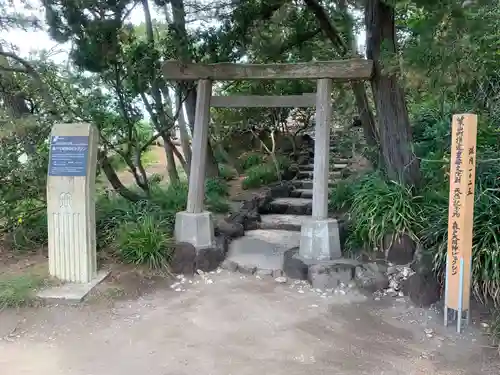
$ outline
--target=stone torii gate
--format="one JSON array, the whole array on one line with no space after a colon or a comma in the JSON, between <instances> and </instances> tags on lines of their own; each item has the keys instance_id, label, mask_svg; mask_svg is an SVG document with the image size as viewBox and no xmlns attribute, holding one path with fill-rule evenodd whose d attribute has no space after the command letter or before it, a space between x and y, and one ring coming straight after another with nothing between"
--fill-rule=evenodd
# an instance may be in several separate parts
<instances>
[{"instance_id":1,"label":"stone torii gate","mask_svg":"<svg viewBox=\"0 0 500 375\"><path fill-rule=\"evenodd\" d=\"M206 157L208 139L210 106L231 108L244 107L316 107L315 144L312 215L311 219L302 223L299 255L305 259L318 260L336 259L341 256L338 241L338 225L336 219L328 219L328 196L330 125L332 107L331 93L333 80L342 82L371 79L373 64L371 60L357 59L287 64L247 64L227 63L209 64L183 63L176 61L166 61L162 68L165 80L186 81L198 80L196 109L192 147L192 156L188 198L186 211L177 213L175 225L175 237L177 241L188 242L200 249L214 246L214 231L211 213L204 211L204 197ZM286 96L242 96L212 97L212 82L216 80L258 80L293 79L317 79L317 94L309 94Z\"/></svg>"}]
</instances>

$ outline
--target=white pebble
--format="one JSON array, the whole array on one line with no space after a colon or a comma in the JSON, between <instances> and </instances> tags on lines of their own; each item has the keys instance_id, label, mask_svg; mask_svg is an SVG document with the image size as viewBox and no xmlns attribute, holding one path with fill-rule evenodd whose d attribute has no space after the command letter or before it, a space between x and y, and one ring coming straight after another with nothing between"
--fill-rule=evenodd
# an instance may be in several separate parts
<instances>
[{"instance_id":1,"label":"white pebble","mask_svg":"<svg viewBox=\"0 0 500 375\"><path fill-rule=\"evenodd\" d=\"M213 282L214 281L210 279L206 279L205 283L208 284L212 284Z\"/></svg>"},{"instance_id":2,"label":"white pebble","mask_svg":"<svg viewBox=\"0 0 500 375\"><path fill-rule=\"evenodd\" d=\"M304 290L300 289L299 288L298 293L299 293L303 294L304 292Z\"/></svg>"},{"instance_id":3,"label":"white pebble","mask_svg":"<svg viewBox=\"0 0 500 375\"><path fill-rule=\"evenodd\" d=\"M182 291L182 289L180 288L176 288L175 291L178 292Z\"/></svg>"},{"instance_id":4,"label":"white pebble","mask_svg":"<svg viewBox=\"0 0 500 375\"><path fill-rule=\"evenodd\" d=\"M287 278L283 276L282 276L275 278L275 281L279 283L285 283L287 282Z\"/></svg>"}]
</instances>

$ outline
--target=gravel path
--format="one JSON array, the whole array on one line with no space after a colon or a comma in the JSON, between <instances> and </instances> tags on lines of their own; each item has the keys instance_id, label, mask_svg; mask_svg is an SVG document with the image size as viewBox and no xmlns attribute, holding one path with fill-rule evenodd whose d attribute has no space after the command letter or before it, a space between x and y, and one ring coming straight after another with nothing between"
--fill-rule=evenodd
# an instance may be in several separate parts
<instances>
[{"instance_id":1,"label":"gravel path","mask_svg":"<svg viewBox=\"0 0 500 375\"><path fill-rule=\"evenodd\" d=\"M301 284L275 282L272 278L265 279L222 272L218 274L206 275L170 288L159 289L134 300L117 301L112 304L95 302L78 307L54 306L0 312L0 375L127 375L138 374L161 375L205 374L220 375L270 374L274 375L333 374L375 374L498 375L500 368L494 350L486 347L486 340L471 328L462 337L442 327L440 318L432 311L412 308L402 299L375 300L350 290L344 295L322 295Z\"/></svg>"}]
</instances>

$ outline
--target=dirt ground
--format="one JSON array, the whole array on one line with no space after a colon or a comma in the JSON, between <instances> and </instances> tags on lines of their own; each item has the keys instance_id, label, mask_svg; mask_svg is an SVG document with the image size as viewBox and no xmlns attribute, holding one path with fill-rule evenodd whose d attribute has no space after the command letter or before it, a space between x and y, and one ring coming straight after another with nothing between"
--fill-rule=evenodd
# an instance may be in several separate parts
<instances>
[{"instance_id":1,"label":"dirt ground","mask_svg":"<svg viewBox=\"0 0 500 375\"><path fill-rule=\"evenodd\" d=\"M276 375L311 374L382 374L386 375L407 374L463 375L498 374L500 369L495 350L487 346L486 340L476 329L470 328L462 336L442 327L442 319L433 311L411 308L404 299L375 300L351 291L344 295L323 296L302 285L277 283L272 278L264 279L224 272L201 276L172 287L158 287L137 298L126 298L104 303L104 299L92 300L81 306L50 306L19 310L7 310L0 313L0 374L5 375L122 375L144 373L155 375L177 375L199 373L218 375L263 373Z\"/></svg>"}]
</instances>

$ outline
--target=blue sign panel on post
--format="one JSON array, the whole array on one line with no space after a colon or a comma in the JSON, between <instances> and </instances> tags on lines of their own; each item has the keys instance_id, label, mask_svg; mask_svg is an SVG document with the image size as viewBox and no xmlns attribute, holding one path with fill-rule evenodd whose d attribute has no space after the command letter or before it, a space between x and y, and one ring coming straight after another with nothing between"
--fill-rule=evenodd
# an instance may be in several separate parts
<instances>
[{"instance_id":1,"label":"blue sign panel on post","mask_svg":"<svg viewBox=\"0 0 500 375\"><path fill-rule=\"evenodd\" d=\"M86 176L89 142L89 136L52 136L50 146L49 176Z\"/></svg>"}]
</instances>

